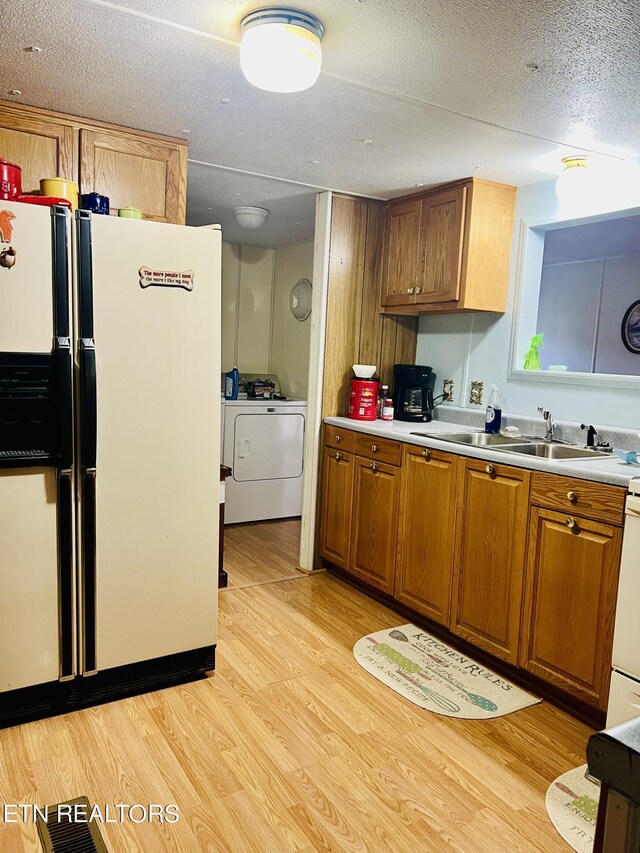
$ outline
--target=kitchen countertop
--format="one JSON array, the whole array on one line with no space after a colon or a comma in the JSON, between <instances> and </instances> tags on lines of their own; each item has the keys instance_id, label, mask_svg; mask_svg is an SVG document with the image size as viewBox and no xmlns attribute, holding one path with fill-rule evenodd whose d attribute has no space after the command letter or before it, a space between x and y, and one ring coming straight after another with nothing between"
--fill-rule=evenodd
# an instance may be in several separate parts
<instances>
[{"instance_id":1,"label":"kitchen countertop","mask_svg":"<svg viewBox=\"0 0 640 853\"><path fill-rule=\"evenodd\" d=\"M360 421L342 417L327 417L325 423L363 433L452 453L463 456L521 468L573 477L628 488L630 479L640 476L640 468L627 465L614 454L609 458L565 460L551 460L494 450L489 448L463 445L437 439L436 434L480 431L470 427L455 423L438 420L426 424L397 421ZM415 431L428 432L434 435L426 438L410 434Z\"/></svg>"}]
</instances>

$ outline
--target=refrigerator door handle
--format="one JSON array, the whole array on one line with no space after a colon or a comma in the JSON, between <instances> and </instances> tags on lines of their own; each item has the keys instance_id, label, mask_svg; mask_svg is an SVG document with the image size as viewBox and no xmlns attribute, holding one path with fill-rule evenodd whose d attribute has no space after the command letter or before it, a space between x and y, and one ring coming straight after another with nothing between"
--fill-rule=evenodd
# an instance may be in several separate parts
<instances>
[{"instance_id":1,"label":"refrigerator door handle","mask_svg":"<svg viewBox=\"0 0 640 853\"><path fill-rule=\"evenodd\" d=\"M82 593L81 598L83 631L82 636L82 675L86 677L97 673L96 624L96 468L82 468L82 535L81 539L82 559Z\"/></svg>"},{"instance_id":2,"label":"refrigerator door handle","mask_svg":"<svg viewBox=\"0 0 640 853\"><path fill-rule=\"evenodd\" d=\"M97 670L96 632L96 493L97 425L96 355L94 335L93 306L93 278L91 216L89 211L76 211L78 251L78 355L80 390L79 401L81 508L81 564L82 659L81 670L83 676L94 675Z\"/></svg>"},{"instance_id":3,"label":"refrigerator door handle","mask_svg":"<svg viewBox=\"0 0 640 853\"><path fill-rule=\"evenodd\" d=\"M71 468L59 468L57 482L58 570L59 608L59 681L66 681L74 678L77 671L74 614L75 595L73 533L73 480Z\"/></svg>"}]
</instances>

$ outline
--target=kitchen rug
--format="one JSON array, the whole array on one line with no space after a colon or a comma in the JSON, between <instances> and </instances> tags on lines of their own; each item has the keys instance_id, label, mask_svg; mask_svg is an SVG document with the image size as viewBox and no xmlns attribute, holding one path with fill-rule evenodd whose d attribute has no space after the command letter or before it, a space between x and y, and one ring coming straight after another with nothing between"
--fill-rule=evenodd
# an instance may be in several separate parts
<instances>
[{"instance_id":1,"label":"kitchen rug","mask_svg":"<svg viewBox=\"0 0 640 853\"><path fill-rule=\"evenodd\" d=\"M353 649L353 654L360 665L382 682L407 699L423 708L442 715L467 719L487 719L502 716L542 701L483 667L440 640L412 624L407 624L395 628L370 634L357 641Z\"/></svg>"},{"instance_id":2,"label":"kitchen rug","mask_svg":"<svg viewBox=\"0 0 640 853\"><path fill-rule=\"evenodd\" d=\"M600 787L586 776L587 765L585 764L558 777L549 787L546 794L546 808L550 819L554 827L563 839L578 853L592 853L600 791Z\"/></svg>"}]
</instances>

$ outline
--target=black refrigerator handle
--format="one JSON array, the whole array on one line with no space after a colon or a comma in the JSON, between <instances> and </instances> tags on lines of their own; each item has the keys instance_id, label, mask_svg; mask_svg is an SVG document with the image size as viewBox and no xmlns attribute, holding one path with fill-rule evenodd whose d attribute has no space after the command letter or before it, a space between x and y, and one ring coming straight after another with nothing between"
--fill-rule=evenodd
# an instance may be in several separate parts
<instances>
[{"instance_id":1,"label":"black refrigerator handle","mask_svg":"<svg viewBox=\"0 0 640 853\"><path fill-rule=\"evenodd\" d=\"M79 406L81 502L81 568L82 588L81 592L82 612L82 675L87 676L97 672L96 640L96 472L97 450L97 410L96 357L93 314L93 270L92 257L91 214L87 211L76 211L78 273L78 316Z\"/></svg>"},{"instance_id":2,"label":"black refrigerator handle","mask_svg":"<svg viewBox=\"0 0 640 853\"><path fill-rule=\"evenodd\" d=\"M73 485L72 470L68 468L59 468L57 474L57 514L58 536L59 598L59 632L60 638L59 681L65 681L72 679L76 673L74 609L75 597L73 540Z\"/></svg>"},{"instance_id":3,"label":"black refrigerator handle","mask_svg":"<svg viewBox=\"0 0 640 853\"><path fill-rule=\"evenodd\" d=\"M57 515L59 646L59 680L64 681L74 678L76 671L76 639L74 619L75 599L73 511L74 501L73 474L73 414L72 379L73 373L70 331L69 254L69 213L64 206L52 206L51 212L54 342L53 347L57 362L58 378L58 405L59 455L57 469Z\"/></svg>"}]
</instances>

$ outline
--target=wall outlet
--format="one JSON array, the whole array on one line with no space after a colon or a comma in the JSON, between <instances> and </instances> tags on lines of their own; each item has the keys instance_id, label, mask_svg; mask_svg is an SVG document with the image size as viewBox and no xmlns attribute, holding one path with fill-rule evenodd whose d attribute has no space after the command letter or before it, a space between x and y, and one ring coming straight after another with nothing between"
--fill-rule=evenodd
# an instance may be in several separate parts
<instances>
[{"instance_id":1,"label":"wall outlet","mask_svg":"<svg viewBox=\"0 0 640 853\"><path fill-rule=\"evenodd\" d=\"M444 402L453 402L454 396L454 379L444 379L443 382L443 386Z\"/></svg>"},{"instance_id":2,"label":"wall outlet","mask_svg":"<svg viewBox=\"0 0 640 853\"><path fill-rule=\"evenodd\" d=\"M483 382L479 381L471 381L471 386L469 400L470 404L477 405L481 405L483 397L484 386Z\"/></svg>"}]
</instances>

